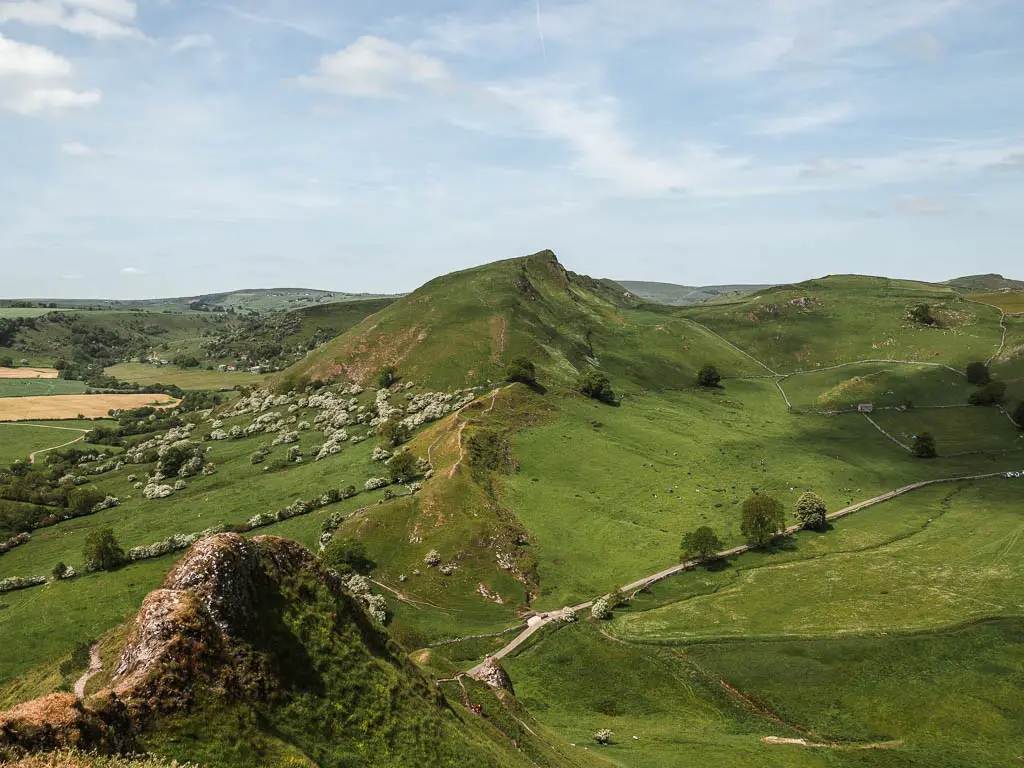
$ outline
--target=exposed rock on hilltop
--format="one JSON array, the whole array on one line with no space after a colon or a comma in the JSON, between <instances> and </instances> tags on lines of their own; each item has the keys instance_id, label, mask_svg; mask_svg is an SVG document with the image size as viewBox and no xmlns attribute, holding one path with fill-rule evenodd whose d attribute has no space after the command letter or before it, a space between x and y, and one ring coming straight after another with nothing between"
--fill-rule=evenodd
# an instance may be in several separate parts
<instances>
[{"instance_id":1,"label":"exposed rock on hilltop","mask_svg":"<svg viewBox=\"0 0 1024 768\"><path fill-rule=\"evenodd\" d=\"M323 569L307 549L289 540L269 536L248 540L236 534L222 534L196 542L157 590L149 595L129 627L121 648L106 646L119 655L108 682L110 689L79 703L71 694L54 694L0 714L0 763L28 752L80 748L115 755L149 749L174 758L217 764L246 765L279 765L286 755L303 756L295 765L431 765L450 764L499 765L480 752L479 735L454 715L445 700L345 589L335 573ZM519 765L516 757L500 765Z\"/></svg>"}]
</instances>

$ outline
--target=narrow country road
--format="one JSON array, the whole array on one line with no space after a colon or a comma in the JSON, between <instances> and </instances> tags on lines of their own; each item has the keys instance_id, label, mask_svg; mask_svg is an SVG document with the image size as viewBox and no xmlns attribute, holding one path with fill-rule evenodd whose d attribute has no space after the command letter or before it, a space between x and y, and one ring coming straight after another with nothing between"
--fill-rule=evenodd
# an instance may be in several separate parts
<instances>
[{"instance_id":1,"label":"narrow country road","mask_svg":"<svg viewBox=\"0 0 1024 768\"><path fill-rule=\"evenodd\" d=\"M827 515L828 521L833 521L924 487L940 484L990 479L1004 476L1006 471L1000 472L922 481L905 486L842 509ZM530 618L528 627L505 646L493 654L489 658L499 659L503 658L520 646L535 633L548 624L557 620L561 611L556 610L534 616ZM624 592L635 592L671 576L700 565L704 561L697 559L680 563L623 586L619 591ZM743 554L754 548L749 545L741 545L719 552L715 559L729 558ZM466 672L471 677L476 677L482 670L484 661ZM802 529L802 525L797 524L785 528L785 535L791 535ZM584 610L593 606L593 600L572 607L576 611Z\"/></svg>"},{"instance_id":2,"label":"narrow country road","mask_svg":"<svg viewBox=\"0 0 1024 768\"><path fill-rule=\"evenodd\" d=\"M94 643L90 649L90 664L88 669L76 682L74 686L74 692L77 699L81 700L85 698L85 689L88 682L93 676L102 670L102 662L99 651L99 643Z\"/></svg>"}]
</instances>

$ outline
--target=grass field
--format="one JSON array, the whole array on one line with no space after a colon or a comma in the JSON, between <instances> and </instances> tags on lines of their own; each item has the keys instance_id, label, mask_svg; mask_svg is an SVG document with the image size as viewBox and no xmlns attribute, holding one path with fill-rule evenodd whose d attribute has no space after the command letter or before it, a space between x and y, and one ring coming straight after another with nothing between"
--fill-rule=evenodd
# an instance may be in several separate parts
<instances>
[{"instance_id":1,"label":"grass field","mask_svg":"<svg viewBox=\"0 0 1024 768\"><path fill-rule=\"evenodd\" d=\"M891 514L897 535L883 536L868 530L866 541L853 545L834 535L803 534L794 551L740 558L730 568L691 571L663 589L679 598L668 605L626 615L613 622L609 630L624 640L673 643L730 638L817 637L937 629L980 618L1019 615L1024 598L1021 575L1024 568L1024 513L1018 504L1024 481L997 479L962 487L938 487L919 491L837 525L838 530ZM804 539L821 540L819 554L805 548Z\"/></svg>"},{"instance_id":2,"label":"grass field","mask_svg":"<svg viewBox=\"0 0 1024 768\"><path fill-rule=\"evenodd\" d=\"M0 380L5 379L58 379L59 373L56 369L48 368L20 367L11 368L7 367L0 367Z\"/></svg>"},{"instance_id":3,"label":"grass field","mask_svg":"<svg viewBox=\"0 0 1024 768\"><path fill-rule=\"evenodd\" d=\"M21 379L13 378L0 378L0 398L14 398L44 396L83 394L88 390L84 382L75 380L32 378Z\"/></svg>"},{"instance_id":4,"label":"grass field","mask_svg":"<svg viewBox=\"0 0 1024 768\"><path fill-rule=\"evenodd\" d=\"M0 423L0 466L6 466L16 460L27 458L30 453L66 443L74 440L88 430L103 424L108 426L115 422L75 421L69 423L55 422L42 425L19 423Z\"/></svg>"},{"instance_id":5,"label":"grass field","mask_svg":"<svg viewBox=\"0 0 1024 768\"><path fill-rule=\"evenodd\" d=\"M968 295L971 300L997 307L1004 312L1009 314L1024 313L1024 291L1010 291L1006 292L994 292Z\"/></svg>"},{"instance_id":6,"label":"grass field","mask_svg":"<svg viewBox=\"0 0 1024 768\"><path fill-rule=\"evenodd\" d=\"M782 373L869 359L885 359L946 363L960 370L973 360L985 360L998 348L1001 336L998 310L965 301L948 289L932 285L867 277L839 276L766 290L746 301L725 305L680 309L676 313L697 320ZM940 321L940 328L920 326L906 320L907 310L919 303L928 303Z\"/></svg>"},{"instance_id":7,"label":"grass field","mask_svg":"<svg viewBox=\"0 0 1024 768\"><path fill-rule=\"evenodd\" d=\"M238 385L259 386L269 378L270 374L255 374L247 372L229 372L198 370L186 370L173 366L158 366L142 363L124 363L105 369L105 373L118 379L143 386L159 383L178 386L185 390L195 389L229 390Z\"/></svg>"},{"instance_id":8,"label":"grass field","mask_svg":"<svg viewBox=\"0 0 1024 768\"><path fill-rule=\"evenodd\" d=\"M946 409L915 409L904 412L887 411L873 414L872 419L888 432L905 444L911 445L915 435L929 431L935 437L939 453L945 455L971 451L989 450L994 451L1024 450L1024 432L1017 430L1009 420L997 408L979 407L966 407Z\"/></svg>"},{"instance_id":9,"label":"grass field","mask_svg":"<svg viewBox=\"0 0 1024 768\"><path fill-rule=\"evenodd\" d=\"M542 587L538 607L546 609L582 601L674 563L683 533L710 524L727 544L739 544L740 504L755 488L777 495L790 509L801 492L810 488L822 495L833 510L918 480L989 470L994 461L983 456L921 462L897 448L858 414L830 417L789 415L772 381L728 381L724 391L672 393L629 399L617 410L580 400L563 402L561 416L552 423L518 434L513 445L520 470L504 483L503 500L533 534L532 547L539 565ZM978 436L978 445L1014 446L1017 438L1009 424L999 425L986 409L937 410L935 418L968 419L969 432ZM994 424L999 427L998 438L985 432Z\"/></svg>"},{"instance_id":10,"label":"grass field","mask_svg":"<svg viewBox=\"0 0 1024 768\"><path fill-rule=\"evenodd\" d=\"M162 407L173 406L177 401L164 395L145 394L141 395L109 394L97 394L95 395L62 395L0 398L0 421L17 421L63 419L73 418L80 414L88 419L106 417L111 409L127 409L151 405Z\"/></svg>"},{"instance_id":11,"label":"grass field","mask_svg":"<svg viewBox=\"0 0 1024 768\"><path fill-rule=\"evenodd\" d=\"M58 310L47 308L24 308L0 307L0 318L13 318L38 317Z\"/></svg>"},{"instance_id":12,"label":"grass field","mask_svg":"<svg viewBox=\"0 0 1024 768\"><path fill-rule=\"evenodd\" d=\"M836 410L854 407L861 403L873 403L876 407L899 406L909 401L918 406L965 404L972 389L964 376L942 367L914 365L884 364L863 364L793 376L780 383L796 410Z\"/></svg>"}]
</instances>

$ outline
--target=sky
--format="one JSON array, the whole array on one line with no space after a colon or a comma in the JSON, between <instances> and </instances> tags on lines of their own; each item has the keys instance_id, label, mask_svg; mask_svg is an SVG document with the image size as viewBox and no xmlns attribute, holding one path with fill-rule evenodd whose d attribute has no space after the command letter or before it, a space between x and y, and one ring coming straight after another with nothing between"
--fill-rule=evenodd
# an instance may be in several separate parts
<instances>
[{"instance_id":1,"label":"sky","mask_svg":"<svg viewBox=\"0 0 1024 768\"><path fill-rule=\"evenodd\" d=\"M388 293L407 291L441 273L551 248L568 268L594 276L698 284L791 282L832 273L859 273L936 280L989 271L1024 278L1024 2L1005 0L234 0L0 0L0 296L132 298L203 293L247 287L304 287Z\"/></svg>"}]
</instances>

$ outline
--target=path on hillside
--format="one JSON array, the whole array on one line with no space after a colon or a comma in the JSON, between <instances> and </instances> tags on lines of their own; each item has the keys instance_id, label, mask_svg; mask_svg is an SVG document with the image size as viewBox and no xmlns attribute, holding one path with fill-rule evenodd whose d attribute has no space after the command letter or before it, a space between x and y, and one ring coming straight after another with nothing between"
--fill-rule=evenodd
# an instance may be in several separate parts
<instances>
[{"instance_id":1,"label":"path on hillside","mask_svg":"<svg viewBox=\"0 0 1024 768\"><path fill-rule=\"evenodd\" d=\"M1006 476L1006 471L921 481L888 492L829 514L825 517L831 522L921 488L939 484L976 481ZM527 628L501 649L492 654L489 658L501 659L516 649L543 627L557 620L562 611L555 610L531 617ZM693 558L637 580L621 587L618 591L634 593L650 586L657 582L700 565L706 561ZM754 549L750 544L744 544L720 552L712 559L724 559L741 555ZM803 529L802 524L795 524L784 529L784 535L789 536ZM581 611L591 607L597 598L571 607L575 611ZM467 671L472 678L481 671L484 661Z\"/></svg>"},{"instance_id":2,"label":"path on hillside","mask_svg":"<svg viewBox=\"0 0 1024 768\"><path fill-rule=\"evenodd\" d=\"M76 432L81 433L79 437L63 444L35 451L29 455L29 463L34 464L37 455L59 449L84 440L89 430L48 425L31 424L18 422L0 422L0 426L24 426L36 428L42 428Z\"/></svg>"},{"instance_id":3,"label":"path on hillside","mask_svg":"<svg viewBox=\"0 0 1024 768\"><path fill-rule=\"evenodd\" d=\"M74 692L77 699L81 700L85 698L85 689L88 682L92 677L102 670L102 662L98 643L94 643L90 649L90 661L88 670L77 680L74 686Z\"/></svg>"}]
</instances>

